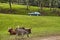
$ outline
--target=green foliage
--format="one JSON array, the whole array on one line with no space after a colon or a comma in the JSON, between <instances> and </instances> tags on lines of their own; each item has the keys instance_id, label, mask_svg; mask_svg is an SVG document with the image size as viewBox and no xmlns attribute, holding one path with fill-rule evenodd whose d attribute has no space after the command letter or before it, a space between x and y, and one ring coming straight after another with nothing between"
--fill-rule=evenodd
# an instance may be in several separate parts
<instances>
[{"instance_id":1,"label":"green foliage","mask_svg":"<svg viewBox=\"0 0 60 40\"><path fill-rule=\"evenodd\" d=\"M15 14L25 15L29 13L30 12L34 12L39 10L39 8L35 6L29 6L29 9L28 12L26 8L28 7L25 5L20 5L12 4L12 12L10 13L10 8L8 2L7 4L5 3L0 3L0 12L2 13L6 13ZM41 15L43 15L47 16L45 15L50 16L59 16L60 14L60 10L59 12L60 9L56 8L56 10L57 11L53 12L53 8L52 7L50 11L50 8L44 8L44 6L42 11L40 11Z\"/></svg>"},{"instance_id":2,"label":"green foliage","mask_svg":"<svg viewBox=\"0 0 60 40\"><path fill-rule=\"evenodd\" d=\"M5 3L9 1L7 0L0 0L1 3Z\"/></svg>"},{"instance_id":3,"label":"green foliage","mask_svg":"<svg viewBox=\"0 0 60 40\"><path fill-rule=\"evenodd\" d=\"M27 6L25 5L20 5L12 4L12 13L10 14L22 14L26 15L27 14L27 10L26 11ZM5 13L9 13L9 4L1 3L0 4L0 10L1 8L0 12ZM29 12L33 12L38 10L38 7L36 7L30 6L29 9L31 10L28 10Z\"/></svg>"}]
</instances>

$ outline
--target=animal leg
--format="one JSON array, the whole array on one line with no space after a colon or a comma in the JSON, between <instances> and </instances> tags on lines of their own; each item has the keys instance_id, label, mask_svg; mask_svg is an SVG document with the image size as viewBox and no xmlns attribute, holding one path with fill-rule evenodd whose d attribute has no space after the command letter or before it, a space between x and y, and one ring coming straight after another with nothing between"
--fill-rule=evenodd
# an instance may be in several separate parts
<instances>
[{"instance_id":1,"label":"animal leg","mask_svg":"<svg viewBox=\"0 0 60 40\"><path fill-rule=\"evenodd\" d=\"M29 34L27 34L27 37L29 37Z\"/></svg>"}]
</instances>

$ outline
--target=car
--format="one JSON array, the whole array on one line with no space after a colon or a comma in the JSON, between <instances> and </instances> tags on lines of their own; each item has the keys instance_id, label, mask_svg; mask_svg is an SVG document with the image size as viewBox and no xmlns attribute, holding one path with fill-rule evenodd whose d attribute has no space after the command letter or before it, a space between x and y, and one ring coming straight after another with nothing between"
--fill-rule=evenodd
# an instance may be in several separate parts
<instances>
[{"instance_id":1,"label":"car","mask_svg":"<svg viewBox=\"0 0 60 40\"><path fill-rule=\"evenodd\" d=\"M33 13L28 13L28 15L33 16L40 16L42 14L38 12L31 12Z\"/></svg>"}]
</instances>

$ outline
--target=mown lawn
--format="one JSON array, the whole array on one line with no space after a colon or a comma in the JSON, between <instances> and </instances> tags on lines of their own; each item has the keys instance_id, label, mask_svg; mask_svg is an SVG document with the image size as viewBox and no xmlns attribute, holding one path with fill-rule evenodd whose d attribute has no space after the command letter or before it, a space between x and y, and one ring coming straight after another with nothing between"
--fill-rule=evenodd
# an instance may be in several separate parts
<instances>
[{"instance_id":1,"label":"mown lawn","mask_svg":"<svg viewBox=\"0 0 60 40\"><path fill-rule=\"evenodd\" d=\"M27 28L32 28L32 34L38 35L45 34L54 34L52 33L59 34L60 32L60 17L58 16L33 16L23 15L19 15L5 14L0 14L0 34L8 34L7 30L8 32L8 27L11 27L16 28L17 25L26 27Z\"/></svg>"},{"instance_id":2,"label":"mown lawn","mask_svg":"<svg viewBox=\"0 0 60 40\"><path fill-rule=\"evenodd\" d=\"M35 37L36 36L38 37L38 36L60 35L60 17L59 16L29 16L29 15L26 15L27 14L26 5L17 5L17 4L12 4L12 9L13 9L12 15L11 13L10 14L7 12L9 10L9 5L4 3L0 3L0 12L1 12L1 10L5 13L6 12L7 14L0 13L0 38L1 40L8 40L9 39L9 37L10 36L8 32L8 27L11 27L15 29L19 25L21 27L22 26L27 28L32 28L32 34L31 34L31 37ZM29 12L34 12L34 11L38 11L38 7L35 7L35 6L30 6L30 8L29 9L31 10ZM55 15L54 13L52 13L50 14L50 11L49 8L44 8L44 10L43 11L49 13L47 15L52 15L52 14ZM16 15L16 14L23 14L23 15ZM15 39L13 37L15 36L11 36L11 38ZM13 14L15 12L16 14ZM25 15L24 14L25 14ZM10 39L11 40L11 39Z\"/></svg>"},{"instance_id":3,"label":"mown lawn","mask_svg":"<svg viewBox=\"0 0 60 40\"><path fill-rule=\"evenodd\" d=\"M31 37L39 36L43 36L46 35L44 36L55 35L60 35L60 17L58 16L34 16L22 15L18 15L8 14L4 14L0 13L0 32L1 40L6 40L10 39L9 38L8 27L16 28L19 24L20 27L23 26L27 28L32 28L32 32ZM12 35L11 38L13 37ZM8 38L8 39L7 39L7 38Z\"/></svg>"}]
</instances>

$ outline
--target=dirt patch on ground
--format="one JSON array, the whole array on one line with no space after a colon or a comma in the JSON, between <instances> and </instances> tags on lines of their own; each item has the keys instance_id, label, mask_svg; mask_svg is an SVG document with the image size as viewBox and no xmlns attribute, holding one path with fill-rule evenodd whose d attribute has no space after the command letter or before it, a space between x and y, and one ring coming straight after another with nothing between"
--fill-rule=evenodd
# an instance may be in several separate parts
<instances>
[{"instance_id":1,"label":"dirt patch on ground","mask_svg":"<svg viewBox=\"0 0 60 40\"><path fill-rule=\"evenodd\" d=\"M37 37L31 38L28 40L60 40L60 36L52 36L48 37Z\"/></svg>"}]
</instances>

